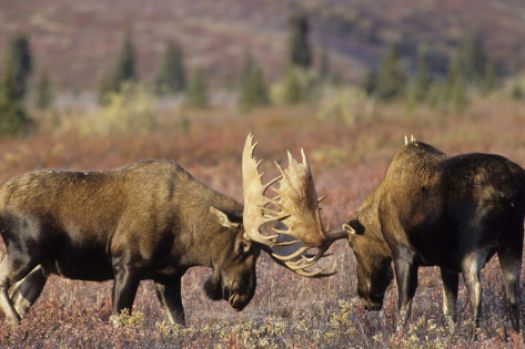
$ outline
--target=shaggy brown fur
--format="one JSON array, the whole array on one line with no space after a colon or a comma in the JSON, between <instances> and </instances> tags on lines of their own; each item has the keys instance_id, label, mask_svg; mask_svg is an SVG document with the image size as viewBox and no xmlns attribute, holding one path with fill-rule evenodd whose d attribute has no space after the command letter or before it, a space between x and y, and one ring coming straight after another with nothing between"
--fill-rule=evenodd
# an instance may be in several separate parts
<instances>
[{"instance_id":1,"label":"shaggy brown fur","mask_svg":"<svg viewBox=\"0 0 525 349\"><path fill-rule=\"evenodd\" d=\"M519 283L523 238L523 224L525 213L525 171L514 163L498 155L484 154L468 154L450 157L431 146L420 142L412 142L397 153L381 183L366 199L356 215L345 226L350 235L350 244L354 251L358 262L358 291L367 309L381 309L385 290L392 280L391 263L393 259L399 295L400 324L404 324L410 313L411 304L417 285L417 270L419 266L440 266L444 285L444 312L450 324L454 324L459 272L463 274L469 293L473 316L477 325L481 306L480 270L493 254L498 254L504 276L507 301L513 326L519 329Z\"/></svg>"}]
</instances>

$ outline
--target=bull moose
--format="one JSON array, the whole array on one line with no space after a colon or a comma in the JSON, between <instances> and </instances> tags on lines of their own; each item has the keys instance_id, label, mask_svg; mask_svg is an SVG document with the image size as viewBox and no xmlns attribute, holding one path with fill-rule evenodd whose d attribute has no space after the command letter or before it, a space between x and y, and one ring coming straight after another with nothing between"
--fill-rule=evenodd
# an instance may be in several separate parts
<instances>
[{"instance_id":1,"label":"bull moose","mask_svg":"<svg viewBox=\"0 0 525 349\"><path fill-rule=\"evenodd\" d=\"M184 314L181 296L181 277L192 266L212 267L212 274L203 286L208 297L214 300L226 299L234 309L241 310L252 300L256 285L256 262L261 250L270 254L275 261L301 275L319 277L332 274L314 266L334 240L347 236L345 231L326 233L319 214L318 200L309 166L303 151L302 164L289 155L288 169L279 168L281 175L263 186L253 152L255 147L251 133L246 140L242 157L244 207L232 199L203 185L173 161L146 161L103 172L76 172L57 170L39 170L13 178L0 187L0 232L7 248L0 262L0 306L8 319L19 321L38 298L49 274L57 274L66 278L97 281L114 280L112 292L112 314L117 315L124 309L131 309L140 280L149 279L154 281L158 297L171 322L184 324ZM291 244L302 246L289 255L274 254L276 246ZM278 195L274 198L268 198L266 192L275 182L279 187L273 186ZM281 228L271 235L267 233L268 225ZM293 238L281 243L282 234ZM315 248L317 253L312 254L309 248Z\"/></svg>"},{"instance_id":2,"label":"bull moose","mask_svg":"<svg viewBox=\"0 0 525 349\"><path fill-rule=\"evenodd\" d=\"M393 262L398 292L398 328L405 325L410 314L417 283L417 271L419 266L439 266L443 282L443 311L447 322L452 329L455 323L459 273L461 272L468 290L474 325L478 327L481 308L480 269L497 252L503 274L508 312L514 329L519 330L520 325L519 312L520 286L519 281L522 256L525 207L525 170L502 156L478 153L448 156L430 145L412 139L395 156L382 181L365 200L352 219L343 226L349 234L349 242L357 261L358 293L368 310L381 310L385 291L393 277L391 262Z\"/></svg>"}]
</instances>

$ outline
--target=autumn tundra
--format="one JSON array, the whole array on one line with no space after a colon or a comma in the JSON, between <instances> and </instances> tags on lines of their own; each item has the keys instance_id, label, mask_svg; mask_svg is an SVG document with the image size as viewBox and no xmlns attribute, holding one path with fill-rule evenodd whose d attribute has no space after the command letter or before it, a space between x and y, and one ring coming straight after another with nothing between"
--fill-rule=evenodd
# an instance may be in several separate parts
<instances>
[{"instance_id":1,"label":"autumn tundra","mask_svg":"<svg viewBox=\"0 0 525 349\"><path fill-rule=\"evenodd\" d=\"M478 153L449 156L430 145L411 139L394 157L383 180L365 200L354 216L344 227L350 233L349 241L357 260L358 293L367 309L381 310L385 291L393 277L391 265L393 261L398 291L399 326L404 325L408 319L417 285L417 271L419 266L439 266L443 282L443 312L452 329L457 316L455 308L458 290L458 277L461 272L468 290L473 319L477 327L481 308L480 270L494 254L498 255L505 285L507 308L513 326L517 331L520 326L519 306L520 294L520 276L523 242L523 225L525 213L525 172L521 167L502 156Z\"/></svg>"},{"instance_id":2,"label":"autumn tundra","mask_svg":"<svg viewBox=\"0 0 525 349\"><path fill-rule=\"evenodd\" d=\"M203 185L173 161L146 161L103 172L77 172L54 170L41 170L28 173L9 180L0 188L0 232L7 248L0 263L0 306L9 319L19 321L39 296L50 273L71 279L101 281L113 279L112 311L115 316L125 309L131 310L140 280L154 280L158 297L172 322L184 324L184 314L181 296L181 277L192 266L212 267L212 274L203 287L212 300L225 299L236 309L241 310L252 300L256 285L255 265L261 250L268 253L280 264L304 276L325 276L331 274L314 266L334 240L347 236L345 231L325 232L319 213L318 201L310 168L303 151L302 164L289 155L289 166L283 170L279 165L280 174L266 185L262 184L257 162L253 157L253 138L249 134L244 148L242 162L244 205ZM273 251L280 245L295 246L287 256ZM278 195L269 198L266 192L271 186ZM267 226L276 231L269 235ZM279 239L286 234L289 239Z\"/></svg>"}]
</instances>

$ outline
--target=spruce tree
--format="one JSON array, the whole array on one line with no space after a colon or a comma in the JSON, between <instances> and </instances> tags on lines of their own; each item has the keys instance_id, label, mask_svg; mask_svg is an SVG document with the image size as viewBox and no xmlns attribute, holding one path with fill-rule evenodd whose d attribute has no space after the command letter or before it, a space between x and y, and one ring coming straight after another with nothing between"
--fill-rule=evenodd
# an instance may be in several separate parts
<instances>
[{"instance_id":1,"label":"spruce tree","mask_svg":"<svg viewBox=\"0 0 525 349\"><path fill-rule=\"evenodd\" d=\"M23 105L23 95L20 94L20 82L17 78L19 63L14 61L14 56L8 51L3 71L0 77L0 135L14 135L26 131L31 121L25 111Z\"/></svg>"},{"instance_id":2,"label":"spruce tree","mask_svg":"<svg viewBox=\"0 0 525 349\"><path fill-rule=\"evenodd\" d=\"M307 17L303 14L294 16L290 19L290 28L289 51L289 64L300 67L305 69L310 67L312 63L312 54L308 36L309 34L309 26Z\"/></svg>"},{"instance_id":3,"label":"spruce tree","mask_svg":"<svg viewBox=\"0 0 525 349\"><path fill-rule=\"evenodd\" d=\"M10 39L7 50L7 54L11 57L9 59L14 81L13 92L19 99L23 99L27 92L27 82L32 70L32 60L30 46L28 37L26 35L19 33Z\"/></svg>"},{"instance_id":4,"label":"spruce tree","mask_svg":"<svg viewBox=\"0 0 525 349\"><path fill-rule=\"evenodd\" d=\"M179 44L173 41L169 41L166 45L165 53L159 70L155 79L155 90L157 94L162 95L168 93L176 93L184 91L186 87L186 80L184 67L182 50Z\"/></svg>"},{"instance_id":5,"label":"spruce tree","mask_svg":"<svg viewBox=\"0 0 525 349\"><path fill-rule=\"evenodd\" d=\"M47 109L52 106L53 101L53 97L52 88L47 71L44 70L42 73L38 82L37 89L36 94L37 92L35 103L36 107L40 109Z\"/></svg>"},{"instance_id":6,"label":"spruce tree","mask_svg":"<svg viewBox=\"0 0 525 349\"><path fill-rule=\"evenodd\" d=\"M268 93L263 73L257 64L249 54L246 54L244 63L241 71L240 84L240 93L238 103L240 111L246 112L259 105L265 105L269 103Z\"/></svg>"},{"instance_id":7,"label":"spruce tree","mask_svg":"<svg viewBox=\"0 0 525 349\"><path fill-rule=\"evenodd\" d=\"M135 80L137 76L136 75L136 60L135 47L130 34L129 31L126 35L116 62L113 72L113 79L115 84L119 89L123 82Z\"/></svg>"},{"instance_id":8,"label":"spruce tree","mask_svg":"<svg viewBox=\"0 0 525 349\"><path fill-rule=\"evenodd\" d=\"M379 99L387 100L397 96L404 91L405 80L405 76L400 63L396 48L394 45L390 45L387 50L381 62L377 77L377 84L375 94Z\"/></svg>"},{"instance_id":9,"label":"spruce tree","mask_svg":"<svg viewBox=\"0 0 525 349\"><path fill-rule=\"evenodd\" d=\"M201 69L197 69L192 75L190 82L188 94L190 105L196 108L206 108L208 105L208 99L206 86L203 73Z\"/></svg>"},{"instance_id":10,"label":"spruce tree","mask_svg":"<svg viewBox=\"0 0 525 349\"><path fill-rule=\"evenodd\" d=\"M106 104L108 96L112 93L116 93L120 92L123 84L128 82L132 82L137 79L136 68L136 59L135 48L130 34L128 31L126 34L116 61L113 66L111 71L103 81L100 92L100 101Z\"/></svg>"}]
</instances>

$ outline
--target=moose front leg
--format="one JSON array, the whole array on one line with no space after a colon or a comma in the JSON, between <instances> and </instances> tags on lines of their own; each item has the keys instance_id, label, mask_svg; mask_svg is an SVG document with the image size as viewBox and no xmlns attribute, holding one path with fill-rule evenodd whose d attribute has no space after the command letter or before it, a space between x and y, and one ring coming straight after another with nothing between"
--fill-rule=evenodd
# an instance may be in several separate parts
<instances>
[{"instance_id":1,"label":"moose front leg","mask_svg":"<svg viewBox=\"0 0 525 349\"><path fill-rule=\"evenodd\" d=\"M520 277L522 254L522 241L514 244L510 244L502 247L498 250L498 255L503 274L505 290L507 310L514 330L519 332L520 328L520 313L519 309L520 301Z\"/></svg>"},{"instance_id":2,"label":"moose front leg","mask_svg":"<svg viewBox=\"0 0 525 349\"><path fill-rule=\"evenodd\" d=\"M408 259L394 258L395 275L398 291L398 316L396 320L396 330L399 331L405 327L412 311L412 302L417 285L417 272L418 266L414 263L413 259Z\"/></svg>"},{"instance_id":3,"label":"moose front leg","mask_svg":"<svg viewBox=\"0 0 525 349\"><path fill-rule=\"evenodd\" d=\"M124 309L127 309L131 315L133 302L140 282L140 276L138 272L132 268L125 266L114 268L115 277L112 294L112 314L115 316L119 316Z\"/></svg>"},{"instance_id":4,"label":"moose front leg","mask_svg":"<svg viewBox=\"0 0 525 349\"><path fill-rule=\"evenodd\" d=\"M458 290L459 276L458 272L451 272L441 268L441 275L443 282L443 311L447 324L449 328L450 332L454 332L455 328L456 316L456 306Z\"/></svg>"},{"instance_id":5,"label":"moose front leg","mask_svg":"<svg viewBox=\"0 0 525 349\"><path fill-rule=\"evenodd\" d=\"M178 324L184 326L185 324L185 318L181 294L181 279L182 278L178 277L173 280L169 282L161 283L155 283L157 295L162 305L169 320L173 324Z\"/></svg>"}]
</instances>

